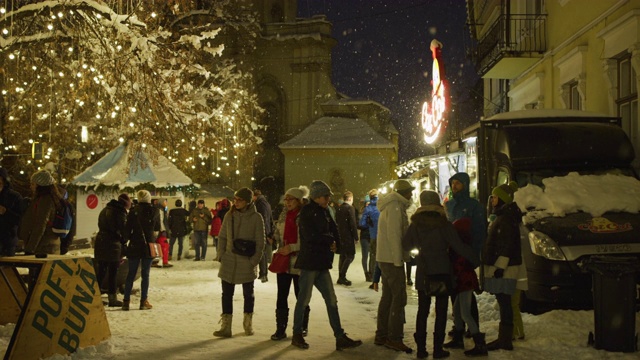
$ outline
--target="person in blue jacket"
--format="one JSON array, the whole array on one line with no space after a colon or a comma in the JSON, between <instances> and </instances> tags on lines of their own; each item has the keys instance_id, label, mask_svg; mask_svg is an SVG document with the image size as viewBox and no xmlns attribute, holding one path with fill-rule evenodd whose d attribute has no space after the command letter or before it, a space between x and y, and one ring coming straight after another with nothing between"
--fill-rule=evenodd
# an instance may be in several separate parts
<instances>
[{"instance_id":1,"label":"person in blue jacket","mask_svg":"<svg viewBox=\"0 0 640 360\"><path fill-rule=\"evenodd\" d=\"M470 178L468 174L464 172L459 172L450 177L449 184L452 196L445 204L445 208L448 220L454 222L460 219L469 218L471 222L471 246L476 254L480 257L487 234L487 222L486 209L481 205L479 201L471 197L470 192ZM464 349L463 336L465 329L457 329L454 327L453 331L449 333L454 337L451 342L444 344L444 348L457 348ZM472 296L471 312L475 321L479 326L479 318L476 297ZM451 301L455 304L455 296L453 295Z\"/></svg>"},{"instance_id":2,"label":"person in blue jacket","mask_svg":"<svg viewBox=\"0 0 640 360\"><path fill-rule=\"evenodd\" d=\"M380 212L377 207L378 195L378 189L373 189L369 191L369 202L365 207L359 222L359 228L368 228L370 237L369 242L369 255L368 278L371 279L376 268L376 245L378 222ZM367 279L367 274L364 275Z\"/></svg>"}]
</instances>

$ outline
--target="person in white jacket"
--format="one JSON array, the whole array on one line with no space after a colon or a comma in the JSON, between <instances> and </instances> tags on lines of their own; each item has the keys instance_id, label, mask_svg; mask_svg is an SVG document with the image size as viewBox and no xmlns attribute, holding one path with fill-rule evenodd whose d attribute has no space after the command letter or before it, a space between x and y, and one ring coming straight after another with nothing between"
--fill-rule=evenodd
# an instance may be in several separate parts
<instances>
[{"instance_id":1,"label":"person in white jacket","mask_svg":"<svg viewBox=\"0 0 640 360\"><path fill-rule=\"evenodd\" d=\"M403 328L405 320L404 308L407 302L407 296L405 282L405 262L410 260L410 253L404 251L402 245L402 238L409 225L407 211L411 203L411 199L414 188L407 180L398 180L394 185L394 191L378 200L378 207L380 211L376 249L376 258L382 273L382 292L377 315L377 328L374 343L378 345L383 345L393 350L411 353L412 349L403 343Z\"/></svg>"}]
</instances>

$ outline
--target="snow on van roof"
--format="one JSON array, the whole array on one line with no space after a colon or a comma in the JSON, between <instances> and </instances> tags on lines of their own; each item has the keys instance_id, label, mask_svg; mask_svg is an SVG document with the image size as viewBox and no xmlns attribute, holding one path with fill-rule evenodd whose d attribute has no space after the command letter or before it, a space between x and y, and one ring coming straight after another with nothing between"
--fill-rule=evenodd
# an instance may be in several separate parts
<instances>
[{"instance_id":1,"label":"snow on van roof","mask_svg":"<svg viewBox=\"0 0 640 360\"><path fill-rule=\"evenodd\" d=\"M517 190L514 195L514 200L522 211L533 209L537 211L528 211L523 219L524 223L530 223L540 218L549 216L560 217L580 211L588 213L595 217L600 216L606 212L621 212L636 213L640 212L640 180L630 176L609 174L597 175L583 175L573 172L565 176L547 178L542 180L544 188L531 184Z\"/></svg>"},{"instance_id":2,"label":"snow on van roof","mask_svg":"<svg viewBox=\"0 0 640 360\"><path fill-rule=\"evenodd\" d=\"M482 120L482 121L503 120L525 119L534 118L574 117L594 118L592 117L607 118L615 118L615 116L592 112L575 110L557 109L536 109L534 110L522 110L500 113Z\"/></svg>"}]
</instances>

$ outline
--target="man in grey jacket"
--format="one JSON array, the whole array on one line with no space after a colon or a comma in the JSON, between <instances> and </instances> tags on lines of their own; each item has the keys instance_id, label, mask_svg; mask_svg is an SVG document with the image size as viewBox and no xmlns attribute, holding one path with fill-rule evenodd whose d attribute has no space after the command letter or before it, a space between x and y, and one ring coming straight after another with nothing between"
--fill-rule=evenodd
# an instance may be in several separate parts
<instances>
[{"instance_id":1,"label":"man in grey jacket","mask_svg":"<svg viewBox=\"0 0 640 360\"><path fill-rule=\"evenodd\" d=\"M405 270L404 263L410 260L409 252L405 252L402 247L402 238L409 225L407 211L411 203L412 192L415 188L407 180L398 180L394 185L394 191L379 200L380 217L378 223L378 233L376 258L382 273L382 296L379 304L377 316L377 328L374 343L378 345L383 345L393 350L411 353L412 349L403 343L405 315L404 311L407 301L407 296L405 282Z\"/></svg>"}]
</instances>

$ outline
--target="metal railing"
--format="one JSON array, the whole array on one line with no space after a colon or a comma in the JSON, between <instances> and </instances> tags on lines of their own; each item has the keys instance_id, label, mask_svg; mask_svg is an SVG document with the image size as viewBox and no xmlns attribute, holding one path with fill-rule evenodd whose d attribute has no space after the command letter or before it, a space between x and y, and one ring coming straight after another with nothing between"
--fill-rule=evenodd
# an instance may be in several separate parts
<instances>
[{"instance_id":1,"label":"metal railing","mask_svg":"<svg viewBox=\"0 0 640 360\"><path fill-rule=\"evenodd\" d=\"M544 53L547 48L546 19L546 15L542 14L510 14L506 15L501 15L490 27L483 38L478 42L477 51L477 61L479 73L483 75L505 55L516 56L528 56L534 53Z\"/></svg>"}]
</instances>

